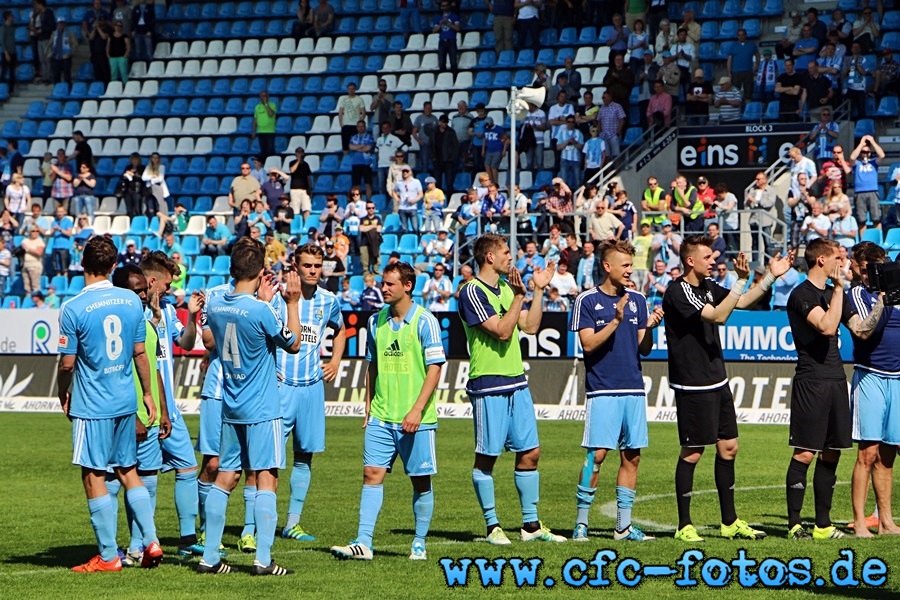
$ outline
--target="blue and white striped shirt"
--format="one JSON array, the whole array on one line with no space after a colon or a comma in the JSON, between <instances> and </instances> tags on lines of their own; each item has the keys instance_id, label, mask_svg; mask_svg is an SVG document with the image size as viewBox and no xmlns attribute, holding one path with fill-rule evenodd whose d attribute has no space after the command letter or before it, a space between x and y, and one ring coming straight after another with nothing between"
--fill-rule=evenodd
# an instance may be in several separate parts
<instances>
[{"instance_id":1,"label":"blue and white striped shirt","mask_svg":"<svg viewBox=\"0 0 900 600\"><path fill-rule=\"evenodd\" d=\"M173 343L180 338L184 331L184 327L178 318L174 306L165 299L160 299L160 306L162 317L157 327L160 349L157 359L157 366L162 378L165 389L165 395L170 419L174 424L181 416L175 399L173 347ZM144 315L146 319L152 319L152 310L148 307L145 311Z\"/></svg>"},{"instance_id":2,"label":"blue and white striped shirt","mask_svg":"<svg viewBox=\"0 0 900 600\"><path fill-rule=\"evenodd\" d=\"M210 353L208 365L201 394L201 398L206 398L219 400L223 400L223 378L221 360L217 349L213 349ZM201 328L205 331L209 329L207 309L209 301L213 298L226 295L233 293L234 288L233 282L234 281L211 288L206 291L206 301L201 313Z\"/></svg>"},{"instance_id":3,"label":"blue and white striped shirt","mask_svg":"<svg viewBox=\"0 0 900 600\"><path fill-rule=\"evenodd\" d=\"M298 306L301 331L301 346L298 354L291 354L279 349L277 353L276 362L279 379L285 383L296 386L307 386L315 383L322 379L323 375L321 356L321 351L327 328L331 327L336 331L341 329L343 322L339 297L325 289L317 288L311 300L301 297ZM287 323L287 306L280 295L276 295L272 302L284 322Z\"/></svg>"}]
</instances>

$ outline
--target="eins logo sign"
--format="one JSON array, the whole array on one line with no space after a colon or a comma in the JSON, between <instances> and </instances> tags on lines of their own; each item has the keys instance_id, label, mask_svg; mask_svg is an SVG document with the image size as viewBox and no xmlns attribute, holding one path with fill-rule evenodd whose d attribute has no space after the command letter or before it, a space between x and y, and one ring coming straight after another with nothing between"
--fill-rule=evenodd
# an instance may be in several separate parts
<instances>
[{"instance_id":1,"label":"eins logo sign","mask_svg":"<svg viewBox=\"0 0 900 600\"><path fill-rule=\"evenodd\" d=\"M693 167L697 166L708 167L717 167L736 166L740 161L739 146L735 144L708 144L706 137L699 139L696 146L686 146L681 149L679 159L682 167Z\"/></svg>"}]
</instances>

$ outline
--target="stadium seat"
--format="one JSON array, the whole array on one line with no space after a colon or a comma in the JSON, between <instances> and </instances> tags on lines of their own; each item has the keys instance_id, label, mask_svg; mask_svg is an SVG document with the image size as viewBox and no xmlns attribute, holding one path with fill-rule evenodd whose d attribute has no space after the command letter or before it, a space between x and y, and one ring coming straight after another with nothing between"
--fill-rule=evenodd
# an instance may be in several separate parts
<instances>
[{"instance_id":1,"label":"stadium seat","mask_svg":"<svg viewBox=\"0 0 900 600\"><path fill-rule=\"evenodd\" d=\"M880 246L883 245L884 241L882 237L882 231L874 227L868 227L863 233L861 237L860 241L867 241L872 242Z\"/></svg>"},{"instance_id":2,"label":"stadium seat","mask_svg":"<svg viewBox=\"0 0 900 600\"><path fill-rule=\"evenodd\" d=\"M894 228L889 230L886 237L884 241L884 245L887 250L891 252L900 249L900 228ZM869 229L865 230L868 231Z\"/></svg>"},{"instance_id":3,"label":"stadium seat","mask_svg":"<svg viewBox=\"0 0 900 600\"><path fill-rule=\"evenodd\" d=\"M703 4L701 12L697 17L702 20L711 20L719 18L721 16L729 17L738 16L740 9L740 0L726 0L724 9L717 0L707 0ZM735 4L738 10L733 9Z\"/></svg>"},{"instance_id":4,"label":"stadium seat","mask_svg":"<svg viewBox=\"0 0 900 600\"><path fill-rule=\"evenodd\" d=\"M762 119L763 111L763 102L748 102L745 107L741 120L748 122L757 122Z\"/></svg>"},{"instance_id":5,"label":"stadium seat","mask_svg":"<svg viewBox=\"0 0 900 600\"><path fill-rule=\"evenodd\" d=\"M737 40L737 33L739 26L737 20L730 20L722 22L716 38L720 40Z\"/></svg>"},{"instance_id":6,"label":"stadium seat","mask_svg":"<svg viewBox=\"0 0 900 600\"><path fill-rule=\"evenodd\" d=\"M897 96L884 96L881 100L876 111L871 115L875 117L882 117L886 118L891 117L897 117L900 112L900 106L898 106L898 100Z\"/></svg>"},{"instance_id":7,"label":"stadium seat","mask_svg":"<svg viewBox=\"0 0 900 600\"><path fill-rule=\"evenodd\" d=\"M398 233L402 231L400 224L399 215L395 213L392 213L385 216L384 220L383 229L384 232L394 233ZM384 245L382 245L382 249L384 249Z\"/></svg>"},{"instance_id":8,"label":"stadium seat","mask_svg":"<svg viewBox=\"0 0 900 600\"><path fill-rule=\"evenodd\" d=\"M781 17L784 13L783 0L766 0L765 4L763 7L761 14L768 17L777 16Z\"/></svg>"},{"instance_id":9,"label":"stadium seat","mask_svg":"<svg viewBox=\"0 0 900 600\"><path fill-rule=\"evenodd\" d=\"M875 127L873 119L858 119L854 129L854 137L858 140L867 135L875 136Z\"/></svg>"}]
</instances>

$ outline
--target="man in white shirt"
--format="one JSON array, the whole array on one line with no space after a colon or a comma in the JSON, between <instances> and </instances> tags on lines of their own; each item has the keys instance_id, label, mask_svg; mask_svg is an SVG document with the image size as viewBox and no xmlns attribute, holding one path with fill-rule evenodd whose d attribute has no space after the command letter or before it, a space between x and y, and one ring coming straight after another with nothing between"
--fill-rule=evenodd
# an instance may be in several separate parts
<instances>
[{"instance_id":1,"label":"man in white shirt","mask_svg":"<svg viewBox=\"0 0 900 600\"><path fill-rule=\"evenodd\" d=\"M608 211L606 203L602 202L598 202L595 208L595 212L588 218L588 227L590 238L596 242L600 242L610 239L620 239L621 235L624 230L624 225L615 215Z\"/></svg>"},{"instance_id":2,"label":"man in white shirt","mask_svg":"<svg viewBox=\"0 0 900 600\"><path fill-rule=\"evenodd\" d=\"M802 236L804 236L807 243L820 238L828 238L831 227L831 222L828 216L824 215L822 205L819 201L812 201L810 206L811 214L806 217L802 224L800 232Z\"/></svg>"},{"instance_id":3,"label":"man in white shirt","mask_svg":"<svg viewBox=\"0 0 900 600\"><path fill-rule=\"evenodd\" d=\"M400 139L391 133L391 123L388 121L383 121L380 126L381 132L375 141L375 145L377 152L377 182L376 189L380 194L385 188L389 171L393 163L393 159L396 151L406 152L406 147Z\"/></svg>"},{"instance_id":4,"label":"man in white shirt","mask_svg":"<svg viewBox=\"0 0 900 600\"><path fill-rule=\"evenodd\" d=\"M554 151L555 163L552 170L558 173L559 169L559 153L556 149L556 142L559 138L560 134L566 127L566 118L570 115L574 117L575 113L574 107L567 100L567 94L562 91L557 94L557 103L550 107L548 111L549 127L550 125L549 138L545 136L545 148L549 142Z\"/></svg>"},{"instance_id":5,"label":"man in white shirt","mask_svg":"<svg viewBox=\"0 0 900 600\"><path fill-rule=\"evenodd\" d=\"M412 176L412 172L410 166L404 166L402 170L402 178L397 183L392 191L392 195L397 206L400 219L400 225L403 233L419 233L418 205L424 196L424 192L420 182Z\"/></svg>"},{"instance_id":6,"label":"man in white shirt","mask_svg":"<svg viewBox=\"0 0 900 600\"><path fill-rule=\"evenodd\" d=\"M449 310L449 300L453 294L452 282L449 278L445 276L445 267L443 263L439 263L434 266L434 275L426 283L422 293L423 297L428 303L428 307L431 312L445 312Z\"/></svg>"}]
</instances>

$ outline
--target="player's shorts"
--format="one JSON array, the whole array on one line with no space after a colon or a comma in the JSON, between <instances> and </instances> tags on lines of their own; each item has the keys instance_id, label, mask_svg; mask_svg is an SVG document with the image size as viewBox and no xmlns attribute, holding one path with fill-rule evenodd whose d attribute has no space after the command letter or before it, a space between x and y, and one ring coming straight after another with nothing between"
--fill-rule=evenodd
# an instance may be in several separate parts
<instances>
[{"instance_id":1,"label":"player's shorts","mask_svg":"<svg viewBox=\"0 0 900 600\"><path fill-rule=\"evenodd\" d=\"M873 223L878 223L881 219L881 210L879 194L876 192L857 192L854 197L856 210L856 216L857 222L864 226L870 216Z\"/></svg>"},{"instance_id":2,"label":"player's shorts","mask_svg":"<svg viewBox=\"0 0 900 600\"><path fill-rule=\"evenodd\" d=\"M674 391L679 440L681 447L701 447L714 445L720 440L736 439L738 435L736 415L733 396L728 384L716 389L697 392Z\"/></svg>"},{"instance_id":3,"label":"player's shorts","mask_svg":"<svg viewBox=\"0 0 900 600\"><path fill-rule=\"evenodd\" d=\"M284 439L285 443L293 431L293 452L308 453L319 453L325 451L325 401L324 382L321 380L309 386L293 386L280 381L278 388L281 405Z\"/></svg>"},{"instance_id":4,"label":"player's shorts","mask_svg":"<svg viewBox=\"0 0 900 600\"><path fill-rule=\"evenodd\" d=\"M106 419L89 419L73 418L72 425L73 454L72 463L96 471L107 471L108 467L132 467L137 463L136 414Z\"/></svg>"},{"instance_id":5,"label":"player's shorts","mask_svg":"<svg viewBox=\"0 0 900 600\"><path fill-rule=\"evenodd\" d=\"M476 453L491 456L500 456L504 449L513 452L526 452L539 446L537 427L532 398L528 387L504 394L469 397L473 410L476 444Z\"/></svg>"},{"instance_id":6,"label":"player's shorts","mask_svg":"<svg viewBox=\"0 0 900 600\"><path fill-rule=\"evenodd\" d=\"M197 467L196 456L191 441L190 434L183 418L179 417L177 421L173 421L171 434L161 442L163 458L163 472L174 470L189 470Z\"/></svg>"},{"instance_id":7,"label":"player's shorts","mask_svg":"<svg viewBox=\"0 0 900 600\"><path fill-rule=\"evenodd\" d=\"M876 441L896 445L900 444L900 377L887 377L867 370L855 369L852 380L851 401L852 425L852 437L854 441Z\"/></svg>"},{"instance_id":8,"label":"player's shorts","mask_svg":"<svg viewBox=\"0 0 900 600\"><path fill-rule=\"evenodd\" d=\"M498 170L502 161L502 152L486 152L484 155L484 167Z\"/></svg>"},{"instance_id":9,"label":"player's shorts","mask_svg":"<svg viewBox=\"0 0 900 600\"><path fill-rule=\"evenodd\" d=\"M200 416L200 424L197 442L195 448L200 453L205 456L218 456L220 447L222 424L222 400L213 398L201 397Z\"/></svg>"},{"instance_id":10,"label":"player's shorts","mask_svg":"<svg viewBox=\"0 0 900 600\"><path fill-rule=\"evenodd\" d=\"M394 461L398 455L403 463L405 472L409 477L436 475L435 429L420 430L413 434L381 426L376 419L370 419L365 431L364 442L364 466L384 468L390 472Z\"/></svg>"},{"instance_id":11,"label":"player's shorts","mask_svg":"<svg viewBox=\"0 0 900 600\"><path fill-rule=\"evenodd\" d=\"M582 446L591 449L640 449L648 446L648 429L646 417L646 398L645 394L635 395L626 395L603 395L586 399L585 425Z\"/></svg>"},{"instance_id":12,"label":"player's shorts","mask_svg":"<svg viewBox=\"0 0 900 600\"><path fill-rule=\"evenodd\" d=\"M818 452L828 449L847 449L852 447L852 432L849 397L846 380L794 379L791 398L790 431L789 446L799 449Z\"/></svg>"},{"instance_id":13,"label":"player's shorts","mask_svg":"<svg viewBox=\"0 0 900 600\"><path fill-rule=\"evenodd\" d=\"M159 426L147 428L147 435L146 440L137 443L136 465L139 471L157 471L163 468L163 456L161 444L159 437Z\"/></svg>"},{"instance_id":14,"label":"player's shorts","mask_svg":"<svg viewBox=\"0 0 900 600\"><path fill-rule=\"evenodd\" d=\"M235 424L223 422L221 444L219 454L219 471L240 471L246 469L257 471L285 468L285 454L281 418L253 424Z\"/></svg>"}]
</instances>

